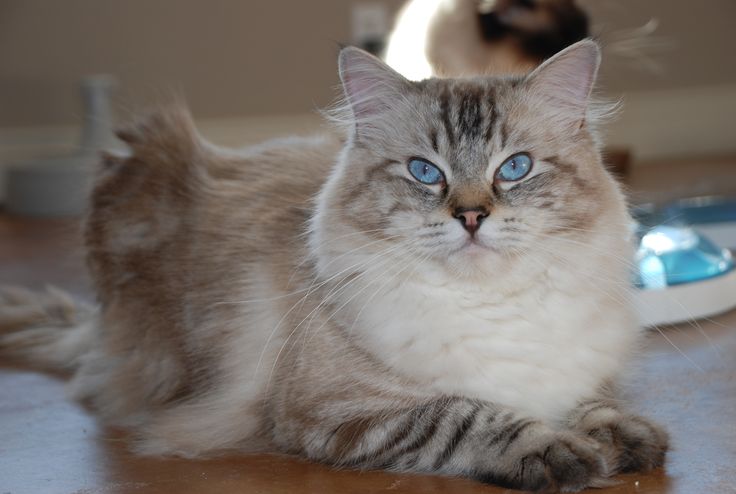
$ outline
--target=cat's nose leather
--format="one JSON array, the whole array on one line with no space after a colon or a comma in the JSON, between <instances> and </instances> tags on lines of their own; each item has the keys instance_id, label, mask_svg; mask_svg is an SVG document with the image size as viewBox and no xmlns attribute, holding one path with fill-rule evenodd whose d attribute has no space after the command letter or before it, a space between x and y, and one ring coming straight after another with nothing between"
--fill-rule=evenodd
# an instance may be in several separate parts
<instances>
[{"instance_id":1,"label":"cat's nose leather","mask_svg":"<svg viewBox=\"0 0 736 494\"><path fill-rule=\"evenodd\" d=\"M479 207L474 208L458 208L454 211L453 215L456 219L460 220L466 230L472 235L479 229L481 222L488 216L488 212L485 208Z\"/></svg>"}]
</instances>

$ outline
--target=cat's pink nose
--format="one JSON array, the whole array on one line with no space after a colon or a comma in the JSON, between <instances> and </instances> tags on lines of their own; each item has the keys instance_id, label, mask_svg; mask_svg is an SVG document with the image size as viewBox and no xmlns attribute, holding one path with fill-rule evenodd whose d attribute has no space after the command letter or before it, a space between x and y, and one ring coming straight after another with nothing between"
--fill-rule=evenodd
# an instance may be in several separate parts
<instances>
[{"instance_id":1,"label":"cat's pink nose","mask_svg":"<svg viewBox=\"0 0 736 494\"><path fill-rule=\"evenodd\" d=\"M483 219L487 217L489 212L484 208L457 208L454 212L453 217L460 220L466 230L472 235L478 230Z\"/></svg>"}]
</instances>

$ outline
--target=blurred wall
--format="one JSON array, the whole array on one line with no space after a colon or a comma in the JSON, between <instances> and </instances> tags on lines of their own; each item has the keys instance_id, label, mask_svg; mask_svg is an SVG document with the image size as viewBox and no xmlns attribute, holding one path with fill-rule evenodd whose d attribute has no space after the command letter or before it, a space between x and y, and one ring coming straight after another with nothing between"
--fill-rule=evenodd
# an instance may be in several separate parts
<instances>
[{"instance_id":1,"label":"blurred wall","mask_svg":"<svg viewBox=\"0 0 736 494\"><path fill-rule=\"evenodd\" d=\"M576 0L591 16L593 33L602 38L607 47L601 75L603 88L614 94L641 91L663 90L736 84L736 0ZM636 41L636 32L651 19L657 26L653 34Z\"/></svg>"},{"instance_id":2,"label":"blurred wall","mask_svg":"<svg viewBox=\"0 0 736 494\"><path fill-rule=\"evenodd\" d=\"M79 115L77 82L84 74L113 73L120 81L119 101L121 106L149 104L171 93L184 94L197 116L205 118L250 114L306 112L330 102L336 82L335 60L339 45L350 40L349 26L351 2L343 0L295 1L245 0L0 0L0 127L77 123ZM400 2L384 0L384 4L395 10Z\"/></svg>"},{"instance_id":3,"label":"blurred wall","mask_svg":"<svg viewBox=\"0 0 736 494\"><path fill-rule=\"evenodd\" d=\"M84 74L113 73L121 83L116 101L121 116L173 93L185 96L198 119L219 119L238 116L303 114L328 103L336 93L335 57L339 43L350 41L350 11L357 3L381 3L394 13L403 3L399 0L321 0L280 2L267 0L0 0L0 135L0 144L34 138L28 134L12 134L13 129L77 125L81 118L76 83ZM615 51L609 49L602 73L602 87L615 98L623 94L629 107L612 130L613 143L632 146L641 156L736 152L730 121L736 104L736 65L733 53L736 42L736 0L578 0L591 13L595 31L608 41L622 40ZM660 22L654 38L646 38L644 47L630 42L632 30L653 18Z\"/></svg>"}]
</instances>

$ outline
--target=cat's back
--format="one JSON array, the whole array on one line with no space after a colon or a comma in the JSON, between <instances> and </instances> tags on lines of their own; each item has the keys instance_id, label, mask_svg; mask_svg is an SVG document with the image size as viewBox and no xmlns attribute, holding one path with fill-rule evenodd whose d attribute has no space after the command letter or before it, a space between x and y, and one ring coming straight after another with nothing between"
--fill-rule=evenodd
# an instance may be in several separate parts
<instances>
[{"instance_id":1,"label":"cat's back","mask_svg":"<svg viewBox=\"0 0 736 494\"><path fill-rule=\"evenodd\" d=\"M122 156L107 155L93 190L87 224L87 245L91 267L102 294L121 284L121 278L164 270L167 264L177 264L176 271L188 270L215 260L208 253L216 243L218 252L227 254L261 251L292 242L292 237L302 234L312 207L312 200L327 177L341 144L339 137L329 135L278 139L238 151L219 148L204 141L197 133L186 107L174 107L159 111L118 134L132 152Z\"/></svg>"},{"instance_id":2,"label":"cat's back","mask_svg":"<svg viewBox=\"0 0 736 494\"><path fill-rule=\"evenodd\" d=\"M101 307L99 315L100 337L98 352L104 362L125 362L125 365L100 363L106 374L93 382L129 383L125 410L108 410L104 413L116 421L138 407L143 410L198 393L191 383L218 380L233 334L259 334L250 330L259 317L251 313L261 305L234 303L245 298L270 298L258 290L278 283L257 283L262 273L279 267L285 274L300 256L313 199L330 171L341 142L334 136L281 139L237 152L221 149L204 141L198 134L187 109L179 106L158 111L117 134L130 148L125 155L105 155L92 192L85 231L88 262ZM102 391L93 386L82 393L97 395Z\"/></svg>"},{"instance_id":3,"label":"cat's back","mask_svg":"<svg viewBox=\"0 0 736 494\"><path fill-rule=\"evenodd\" d=\"M329 135L313 137L280 139L239 151L224 150L205 142L197 133L186 107L174 107L155 113L118 135L131 148L127 156L107 156L93 191L86 231L88 259L99 297L108 314L114 313L117 322L125 314L135 315L136 320L148 318L143 327L159 326L164 320L169 335L183 334L212 315L211 306L234 298L237 287L252 277L251 272L268 263L281 264L299 256L307 221L311 215L312 201L329 173L340 145L340 138Z\"/></svg>"}]
</instances>

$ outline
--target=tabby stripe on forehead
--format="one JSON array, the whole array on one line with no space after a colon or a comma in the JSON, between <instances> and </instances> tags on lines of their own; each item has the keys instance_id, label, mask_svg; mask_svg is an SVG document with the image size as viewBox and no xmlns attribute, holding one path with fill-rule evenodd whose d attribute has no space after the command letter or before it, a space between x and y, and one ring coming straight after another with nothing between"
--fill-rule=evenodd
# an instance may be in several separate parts
<instances>
[{"instance_id":1,"label":"tabby stripe on forehead","mask_svg":"<svg viewBox=\"0 0 736 494\"><path fill-rule=\"evenodd\" d=\"M466 88L463 93L457 118L458 124L458 129L461 135L471 139L479 137L481 133L481 100L479 88Z\"/></svg>"},{"instance_id":2,"label":"tabby stripe on forehead","mask_svg":"<svg viewBox=\"0 0 736 494\"><path fill-rule=\"evenodd\" d=\"M484 138L486 142L490 142L493 136L494 132L494 128L498 115L496 104L496 99L495 88L490 88L489 92L486 98L486 102L489 108L487 126L484 134Z\"/></svg>"},{"instance_id":3,"label":"tabby stripe on forehead","mask_svg":"<svg viewBox=\"0 0 736 494\"><path fill-rule=\"evenodd\" d=\"M445 87L445 90L441 93L440 97L441 117L449 145L451 147L455 146L456 141L453 127L450 116L451 110L450 98L451 96L449 89Z\"/></svg>"},{"instance_id":4,"label":"tabby stripe on forehead","mask_svg":"<svg viewBox=\"0 0 736 494\"><path fill-rule=\"evenodd\" d=\"M430 138L432 149L433 149L435 153L439 153L439 151L437 139L437 131L434 127L430 132Z\"/></svg>"},{"instance_id":5,"label":"tabby stripe on forehead","mask_svg":"<svg viewBox=\"0 0 736 494\"><path fill-rule=\"evenodd\" d=\"M505 148L508 137L508 133L507 124L505 120L501 122L500 129L500 140L501 148Z\"/></svg>"}]
</instances>

